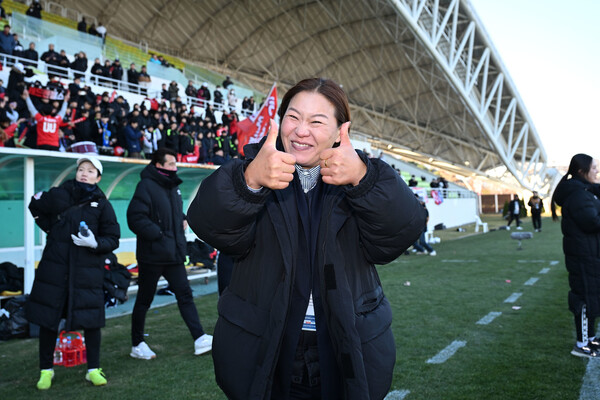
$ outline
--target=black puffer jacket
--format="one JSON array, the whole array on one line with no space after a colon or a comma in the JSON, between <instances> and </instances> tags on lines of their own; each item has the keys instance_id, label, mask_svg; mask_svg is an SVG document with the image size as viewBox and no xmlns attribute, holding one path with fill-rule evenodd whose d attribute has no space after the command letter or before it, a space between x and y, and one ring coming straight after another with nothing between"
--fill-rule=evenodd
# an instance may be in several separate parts
<instances>
[{"instance_id":1,"label":"black puffer jacket","mask_svg":"<svg viewBox=\"0 0 600 400\"><path fill-rule=\"evenodd\" d=\"M203 181L197 196L189 208L188 219L192 228L201 239L236 259L230 284L218 301L219 318L214 331L213 356L217 382L230 399L270 399L273 374L281 349L285 326L289 313L299 245L298 235L301 229L293 186L282 190L264 190L256 195L248 190L243 173L245 162L235 159L221 167ZM424 210L396 172L381 160L367 158L359 152L367 167L367 174L357 187L323 185L322 215L317 234L318 247L314 264L318 269L320 293L337 367L342 374L342 390L346 399L367 400L382 399L390 388L395 360L395 344L391 330L392 316L390 304L384 295L375 265L391 262L418 238L425 223ZM257 154L260 144L245 146L246 155L250 160Z\"/></svg>"},{"instance_id":2,"label":"black puffer jacket","mask_svg":"<svg viewBox=\"0 0 600 400\"><path fill-rule=\"evenodd\" d=\"M600 316L600 201L594 193L596 186L578 178L573 178L562 182L557 186L554 196L554 200L562 209L562 220L561 225L563 236L563 246L566 266L569 273L570 290L569 295L569 308L576 315L580 314L582 305L586 305L588 317Z\"/></svg>"},{"instance_id":3,"label":"black puffer jacket","mask_svg":"<svg viewBox=\"0 0 600 400\"><path fill-rule=\"evenodd\" d=\"M138 262L142 263L159 265L184 263L187 245L183 227L183 203L180 190L178 186L183 181L175 175L171 177L161 174L153 164L149 164L140 173L141 179L136 188L135 192L127 210L127 219L130 230L137 235L136 255Z\"/></svg>"},{"instance_id":4,"label":"black puffer jacket","mask_svg":"<svg viewBox=\"0 0 600 400\"><path fill-rule=\"evenodd\" d=\"M89 194L78 186L74 180L69 180L58 187L34 196L29 205L30 210L40 228L48 233L46 245L36 273L34 284L26 307L27 317L29 321L50 329L58 329L61 317L66 316L66 330L104 327L105 322L103 282L104 278L104 261L107 255L119 246L120 229L114 210L99 187ZM76 246L72 241L71 234L78 234L80 221L85 221L99 243L96 249Z\"/></svg>"}]
</instances>

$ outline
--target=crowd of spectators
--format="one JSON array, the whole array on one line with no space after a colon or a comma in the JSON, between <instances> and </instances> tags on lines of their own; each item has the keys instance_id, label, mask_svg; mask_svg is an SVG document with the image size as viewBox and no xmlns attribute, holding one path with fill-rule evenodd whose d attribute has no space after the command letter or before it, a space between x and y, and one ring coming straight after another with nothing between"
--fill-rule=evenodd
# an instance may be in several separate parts
<instances>
[{"instance_id":1,"label":"crowd of spectators","mask_svg":"<svg viewBox=\"0 0 600 400\"><path fill-rule=\"evenodd\" d=\"M224 113L218 121L209 103L201 114L189 109L176 94L174 98L148 101L130 106L124 97L108 91L97 94L77 76L66 88L57 76L53 76L46 87L35 86L31 87L25 83L26 68L18 62L11 69L8 85L0 87L0 146L37 148L35 121L26 104L24 91L28 91L35 108L44 116L55 116L67 91L70 96L65 115L58 130L59 144L57 151L73 151L78 143L92 143L100 154L124 156L134 158L147 158L160 147L169 147L179 154L179 160L185 162L221 164L238 155L237 146L237 129L238 115L233 111ZM113 63L110 67L113 74L116 69Z\"/></svg>"},{"instance_id":2,"label":"crowd of spectators","mask_svg":"<svg viewBox=\"0 0 600 400\"><path fill-rule=\"evenodd\" d=\"M44 61L47 65L47 73L51 79L56 76L68 78L71 69L74 77L84 78L89 65L85 52L81 51L74 54L72 62L64 50L56 51L54 44L50 43L47 50L39 57L35 42L30 42L27 50L20 44L17 33L11 33L11 26L6 24L0 34L0 53L10 54L22 58L23 65L27 66L38 67L38 60ZM151 78L145 65L138 71L134 63L125 71L118 58L113 61L105 59L103 65L98 57L89 69L93 82L108 87L123 89L147 95ZM198 89L191 80L185 89L185 93L188 98L193 100L192 104L203 107L212 101L213 105L219 110L233 109L238 107L238 99L230 76L226 76L221 86L226 94L225 99L221 88L218 84L212 95L205 81ZM86 20L82 18L77 27L78 31L106 38L106 29L100 22L98 28L93 24L88 28ZM179 94L178 82L172 81L168 88L164 87L160 97L165 100L175 99ZM241 112L243 116L250 116L255 110L255 102L253 97L246 96L241 103ZM173 67L161 54L151 54L149 61L167 67ZM41 7L39 2L33 2L27 14L41 19ZM125 80L130 84L140 86L129 86L122 84ZM0 6L0 14L4 11Z\"/></svg>"},{"instance_id":3,"label":"crowd of spectators","mask_svg":"<svg viewBox=\"0 0 600 400\"><path fill-rule=\"evenodd\" d=\"M237 129L239 117L236 111L238 99L230 76L211 93L206 81L197 87L191 79L184 91L188 99L194 99L190 108L182 101L176 80L164 85L158 99L148 99L141 104L130 105L124 97L111 90L126 87L120 84L121 81L148 88L151 78L144 64L139 70L133 62L125 70L117 58L113 61L96 58L90 67L86 53L81 51L74 55L71 61L64 50L56 51L54 44L49 44L48 49L39 54L33 41L24 50L16 33L12 33L10 25L6 24L0 34L0 52L21 58L10 67L8 83L0 82L0 147L41 148L37 135L37 117L49 118L58 123L58 146L43 146L43 148L60 151L77 151L77 144L91 143L99 154L148 159L158 148L167 147L178 152L178 161L221 164L238 155ZM49 81L44 87L38 82L30 83L34 74L32 68L39 68L38 61L46 62ZM106 29L102 24L89 26L83 17L76 28L80 31L105 38ZM254 97L243 97L242 114L247 117L255 108ZM33 1L26 14L36 18L42 18L40 2ZM161 55L152 54L149 61L168 67L172 66ZM94 93L88 83L95 83L108 89L102 93ZM63 82L69 76L64 69L71 69L73 80L69 85ZM67 98L66 110L61 106ZM216 113L213 107L222 112ZM141 93L147 95L147 89Z\"/></svg>"},{"instance_id":4,"label":"crowd of spectators","mask_svg":"<svg viewBox=\"0 0 600 400\"><path fill-rule=\"evenodd\" d=\"M0 34L0 52L14 55L23 59L23 65L37 67L39 60L46 62L49 79L59 77L68 78L68 69L71 69L75 78L84 78L89 65L87 55L82 51L75 54L71 62L64 50L56 51L54 43L49 44L48 49L39 56L34 42L29 43L29 47L26 51L18 44L18 35L10 33L10 25L5 25L4 30ZM144 64L139 71L133 62L125 71L118 58L112 61L105 59L103 64L97 57L89 69L93 82L107 87L118 88L127 88L122 83L125 79L130 85L129 90L135 92L134 88L141 85L141 93L147 96L149 84L152 80ZM221 86L217 85L213 93L209 90L207 82L203 82L198 89L195 85L191 79L184 91L187 97L195 100L194 104L200 107L205 107L211 103L219 110L236 109L238 100L230 78L228 76L223 83L228 86L226 104ZM160 98L164 100L176 99L179 95L179 87L176 81L172 81L169 85L163 84ZM256 104L253 96L245 96L242 102L242 116L249 116L254 112Z\"/></svg>"}]
</instances>

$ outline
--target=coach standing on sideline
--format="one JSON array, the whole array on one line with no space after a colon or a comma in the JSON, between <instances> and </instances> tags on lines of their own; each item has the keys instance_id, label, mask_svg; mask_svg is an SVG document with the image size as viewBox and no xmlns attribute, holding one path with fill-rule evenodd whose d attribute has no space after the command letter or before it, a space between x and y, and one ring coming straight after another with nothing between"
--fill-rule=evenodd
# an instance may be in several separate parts
<instances>
[{"instance_id":1,"label":"coach standing on sideline","mask_svg":"<svg viewBox=\"0 0 600 400\"><path fill-rule=\"evenodd\" d=\"M185 269L186 246L185 229L187 224L183 211L183 204L179 187L182 182L177 175L176 153L170 149L160 148L152 156L151 163L142 170L141 177L127 211L128 226L137 236L136 256L139 268L138 291L132 314L132 346L131 357L148 360L157 356L144 341L144 329L146 313L152 302L160 276L164 276L175 295L181 315L193 338L195 354L199 355L210 351L212 347L212 336L204 333L198 315Z\"/></svg>"},{"instance_id":2,"label":"coach standing on sideline","mask_svg":"<svg viewBox=\"0 0 600 400\"><path fill-rule=\"evenodd\" d=\"M200 238L233 257L234 265L231 281L219 299L213 356L216 381L229 399L243 400L254 399L316 399L383 400L391 386L396 355L396 347L391 329L392 313L375 266L393 261L418 238L425 224L425 213L412 192L389 165L354 149L349 137L350 113L347 96L339 84L329 79L311 78L299 82L286 93L279 108L281 129L272 121L267 137L258 143L245 146L246 161L233 159L204 180L189 210L190 225Z\"/></svg>"}]
</instances>

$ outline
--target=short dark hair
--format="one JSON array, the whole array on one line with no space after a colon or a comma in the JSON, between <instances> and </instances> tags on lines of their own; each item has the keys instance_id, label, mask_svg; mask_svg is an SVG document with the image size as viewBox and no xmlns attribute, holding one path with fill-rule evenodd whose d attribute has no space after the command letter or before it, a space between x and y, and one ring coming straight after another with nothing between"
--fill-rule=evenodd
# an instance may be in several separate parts
<instances>
[{"instance_id":1,"label":"short dark hair","mask_svg":"<svg viewBox=\"0 0 600 400\"><path fill-rule=\"evenodd\" d=\"M162 147L152 154L151 163L155 166L159 163L164 165L166 159L166 155L171 155L175 157L176 159L177 155L177 154L173 149L165 147Z\"/></svg>"}]
</instances>

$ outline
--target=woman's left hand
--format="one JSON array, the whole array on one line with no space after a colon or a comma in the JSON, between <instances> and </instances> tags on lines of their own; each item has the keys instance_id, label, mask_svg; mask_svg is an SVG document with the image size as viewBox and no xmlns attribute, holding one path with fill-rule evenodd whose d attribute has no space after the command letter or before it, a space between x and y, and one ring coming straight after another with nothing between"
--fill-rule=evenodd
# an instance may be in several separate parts
<instances>
[{"instance_id":1,"label":"woman's left hand","mask_svg":"<svg viewBox=\"0 0 600 400\"><path fill-rule=\"evenodd\" d=\"M88 230L89 234L88 236L84 236L80 233L76 235L71 234L71 237L75 245L83 247L88 247L93 249L97 248L98 244L92 231Z\"/></svg>"},{"instance_id":2,"label":"woman's left hand","mask_svg":"<svg viewBox=\"0 0 600 400\"><path fill-rule=\"evenodd\" d=\"M348 131L349 131L350 122L349 121L341 125L340 130L340 145L336 148L327 149L320 153L321 163L321 173L323 182L334 185L344 185L351 184L354 186L358 185L360 181L365 175L367 171L366 165L360 158L351 144Z\"/></svg>"}]
</instances>

